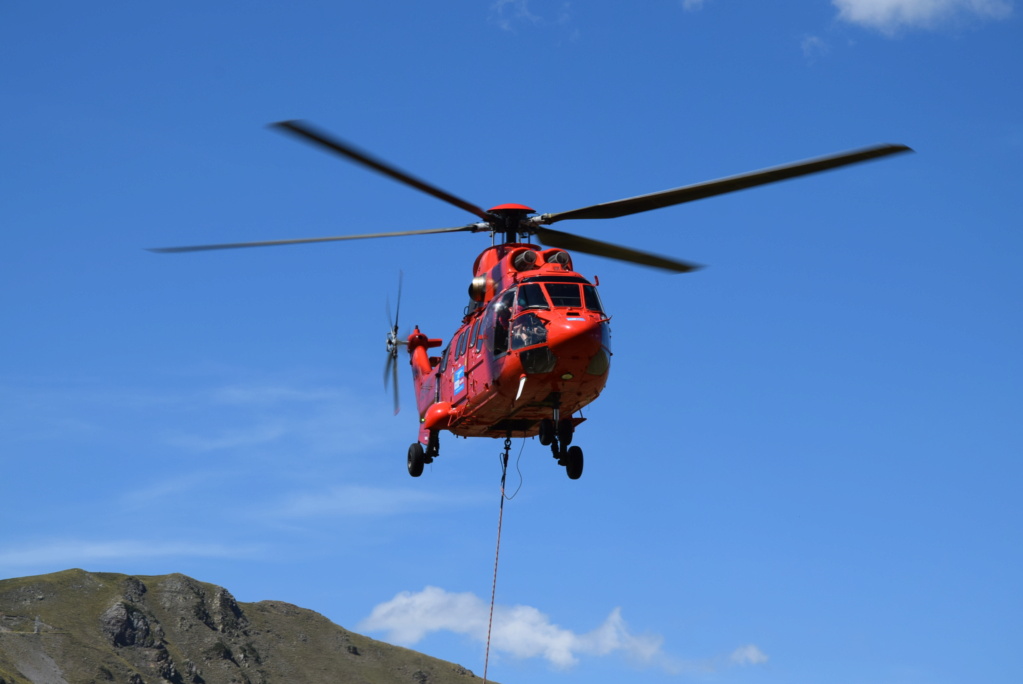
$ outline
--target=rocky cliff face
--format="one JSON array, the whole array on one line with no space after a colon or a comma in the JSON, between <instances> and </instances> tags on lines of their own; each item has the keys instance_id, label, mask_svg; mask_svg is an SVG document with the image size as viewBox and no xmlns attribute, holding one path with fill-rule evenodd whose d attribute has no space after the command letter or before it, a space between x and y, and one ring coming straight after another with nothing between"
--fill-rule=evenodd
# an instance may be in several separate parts
<instances>
[{"instance_id":1,"label":"rocky cliff face","mask_svg":"<svg viewBox=\"0 0 1023 684\"><path fill-rule=\"evenodd\" d=\"M372 684L472 684L481 680L465 668L349 632L316 613L281 602L237 603L227 590L180 575L141 577L70 570L50 575L0 581L0 684L245 684L346 682Z\"/></svg>"}]
</instances>

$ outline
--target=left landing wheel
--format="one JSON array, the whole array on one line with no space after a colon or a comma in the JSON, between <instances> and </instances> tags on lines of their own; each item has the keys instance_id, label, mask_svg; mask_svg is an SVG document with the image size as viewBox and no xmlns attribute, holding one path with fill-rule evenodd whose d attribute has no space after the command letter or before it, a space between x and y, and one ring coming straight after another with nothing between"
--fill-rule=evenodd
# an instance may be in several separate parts
<instances>
[{"instance_id":1,"label":"left landing wheel","mask_svg":"<svg viewBox=\"0 0 1023 684\"><path fill-rule=\"evenodd\" d=\"M419 442L415 442L409 448L407 458L407 465L409 474L413 477L419 477L422 473L424 469L425 459L425 455L423 447Z\"/></svg>"}]
</instances>

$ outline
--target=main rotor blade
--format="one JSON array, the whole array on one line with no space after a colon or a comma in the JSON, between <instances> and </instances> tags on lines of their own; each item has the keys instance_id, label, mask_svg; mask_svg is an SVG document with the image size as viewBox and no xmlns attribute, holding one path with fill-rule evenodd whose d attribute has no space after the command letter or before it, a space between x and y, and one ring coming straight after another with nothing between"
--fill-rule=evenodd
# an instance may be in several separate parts
<instances>
[{"instance_id":1,"label":"main rotor blade","mask_svg":"<svg viewBox=\"0 0 1023 684\"><path fill-rule=\"evenodd\" d=\"M455 196L413 176L346 143L331 137L301 121L292 120L279 122L270 125L282 130L289 132L342 155L352 161L367 167L400 182L469 212L487 222L490 218L482 208Z\"/></svg>"},{"instance_id":2,"label":"main rotor blade","mask_svg":"<svg viewBox=\"0 0 1023 684\"><path fill-rule=\"evenodd\" d=\"M398 365L396 360L392 367L393 397L393 401L394 415L398 415L400 411L400 395L398 377Z\"/></svg>"},{"instance_id":3,"label":"main rotor blade","mask_svg":"<svg viewBox=\"0 0 1023 684\"><path fill-rule=\"evenodd\" d=\"M172 247L148 248L148 251L159 253L172 253L202 251L253 247L274 246L362 239L456 232L475 232L486 229L478 224L472 224L467 226L409 231L368 234L357 235L265 241Z\"/></svg>"},{"instance_id":4,"label":"main rotor blade","mask_svg":"<svg viewBox=\"0 0 1023 684\"><path fill-rule=\"evenodd\" d=\"M572 219L608 219L653 210L815 173L894 154L913 151L905 145L884 144L857 150L851 151L701 183L563 212L542 215L540 223L548 225L558 221Z\"/></svg>"},{"instance_id":5,"label":"main rotor blade","mask_svg":"<svg viewBox=\"0 0 1023 684\"><path fill-rule=\"evenodd\" d=\"M666 270L676 273L687 273L703 267L695 264L599 241L545 228L537 227L536 234L541 243L548 246L596 255Z\"/></svg>"}]
</instances>

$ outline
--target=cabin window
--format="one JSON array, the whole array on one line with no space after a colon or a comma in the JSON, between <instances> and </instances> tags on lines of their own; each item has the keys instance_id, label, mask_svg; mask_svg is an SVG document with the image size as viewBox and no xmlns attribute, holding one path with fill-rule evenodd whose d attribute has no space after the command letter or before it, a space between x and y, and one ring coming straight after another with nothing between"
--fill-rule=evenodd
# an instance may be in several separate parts
<instances>
[{"instance_id":1,"label":"cabin window","mask_svg":"<svg viewBox=\"0 0 1023 684\"><path fill-rule=\"evenodd\" d=\"M488 317L490 313L489 311L488 314L480 317L478 322L477 331L474 336L475 344L475 348L478 354L481 349L486 336L485 333L488 328L492 323Z\"/></svg>"},{"instance_id":2,"label":"cabin window","mask_svg":"<svg viewBox=\"0 0 1023 684\"><path fill-rule=\"evenodd\" d=\"M467 349L470 349L475 346L478 352L479 346L479 332L482 319L482 315L476 318L476 319L472 327L472 331L467 341Z\"/></svg>"},{"instance_id":3,"label":"cabin window","mask_svg":"<svg viewBox=\"0 0 1023 684\"><path fill-rule=\"evenodd\" d=\"M439 368L439 373L443 373L446 369L448 364L450 348L450 343L443 351L442 357Z\"/></svg>"},{"instance_id":4,"label":"cabin window","mask_svg":"<svg viewBox=\"0 0 1023 684\"><path fill-rule=\"evenodd\" d=\"M595 287L590 285L584 285L583 290L586 308L589 310L601 313L604 313L601 302Z\"/></svg>"},{"instance_id":5,"label":"cabin window","mask_svg":"<svg viewBox=\"0 0 1023 684\"><path fill-rule=\"evenodd\" d=\"M546 329L541 319L533 313L525 313L516 317L511 324L511 346L513 350L546 343L547 338Z\"/></svg>"},{"instance_id":6,"label":"cabin window","mask_svg":"<svg viewBox=\"0 0 1023 684\"><path fill-rule=\"evenodd\" d=\"M493 352L496 356L508 352L509 338L509 326L516 295L514 288L506 292L496 303L494 307Z\"/></svg>"},{"instance_id":7,"label":"cabin window","mask_svg":"<svg viewBox=\"0 0 1023 684\"><path fill-rule=\"evenodd\" d=\"M457 346L457 354L456 358L461 358L464 354L466 350L467 343L469 336L469 330L464 330L461 335Z\"/></svg>"},{"instance_id":8,"label":"cabin window","mask_svg":"<svg viewBox=\"0 0 1023 684\"><path fill-rule=\"evenodd\" d=\"M569 283L546 283L546 288L552 304L556 307L568 307L577 308L581 307L580 288L579 284Z\"/></svg>"},{"instance_id":9,"label":"cabin window","mask_svg":"<svg viewBox=\"0 0 1023 684\"><path fill-rule=\"evenodd\" d=\"M547 310L549 306L540 285L532 284L520 286L518 290L517 304L519 310L536 309Z\"/></svg>"}]
</instances>

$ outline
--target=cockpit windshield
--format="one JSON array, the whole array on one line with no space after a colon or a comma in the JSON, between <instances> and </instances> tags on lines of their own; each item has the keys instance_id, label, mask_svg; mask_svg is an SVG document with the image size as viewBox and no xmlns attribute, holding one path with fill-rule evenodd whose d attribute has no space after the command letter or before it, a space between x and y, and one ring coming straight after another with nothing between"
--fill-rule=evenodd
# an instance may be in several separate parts
<instances>
[{"instance_id":1,"label":"cockpit windshield","mask_svg":"<svg viewBox=\"0 0 1023 684\"><path fill-rule=\"evenodd\" d=\"M541 286L536 284L528 284L519 286L517 302L519 310L536 309L544 310L549 309L548 303L543 293Z\"/></svg>"},{"instance_id":2,"label":"cockpit windshield","mask_svg":"<svg viewBox=\"0 0 1023 684\"><path fill-rule=\"evenodd\" d=\"M543 296L538 293L539 283L543 283L552 306L559 307L579 308L585 305L586 309L603 314L604 310L595 286L581 276L535 276L523 280L519 290L518 306L520 311L531 308L549 308L540 304Z\"/></svg>"},{"instance_id":3,"label":"cockpit windshield","mask_svg":"<svg viewBox=\"0 0 1023 684\"><path fill-rule=\"evenodd\" d=\"M573 283L546 283L545 286L552 303L556 307L568 307L577 308L581 307L580 289L580 285Z\"/></svg>"}]
</instances>

